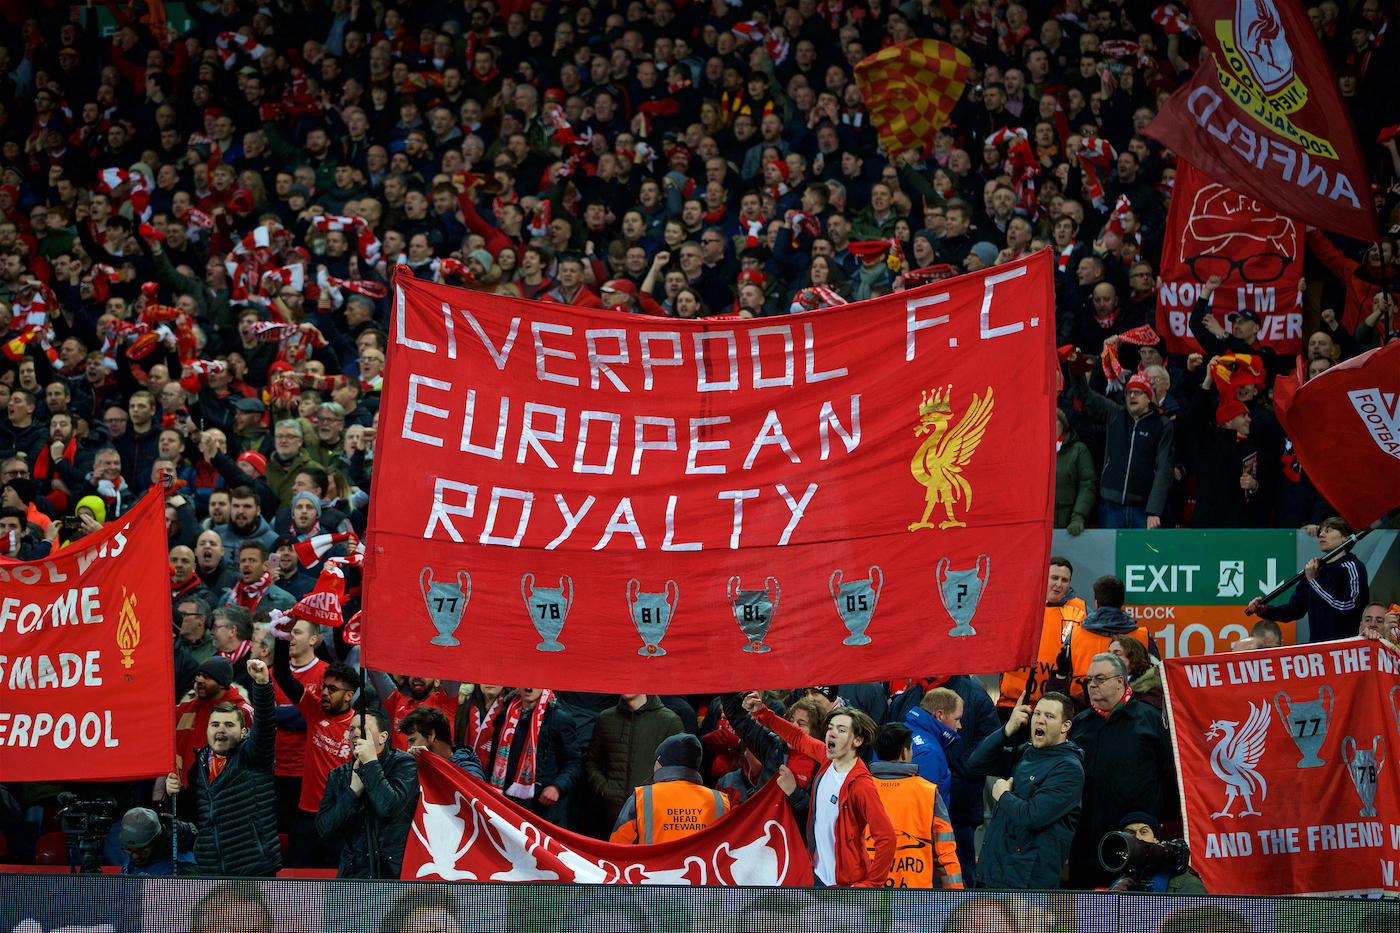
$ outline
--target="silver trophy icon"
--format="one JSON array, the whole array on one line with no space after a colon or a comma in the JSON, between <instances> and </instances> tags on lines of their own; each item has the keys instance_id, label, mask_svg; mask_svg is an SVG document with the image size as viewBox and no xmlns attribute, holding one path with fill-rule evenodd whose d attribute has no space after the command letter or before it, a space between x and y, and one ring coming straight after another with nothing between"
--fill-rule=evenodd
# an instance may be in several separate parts
<instances>
[{"instance_id":1,"label":"silver trophy icon","mask_svg":"<svg viewBox=\"0 0 1400 933\"><path fill-rule=\"evenodd\" d=\"M936 567L936 578L940 597L949 615L957 625L948 633L952 636L971 636L977 634L971 623L988 582L990 571L990 555L983 554L978 557L975 568L957 571L950 570L950 560L944 556Z\"/></svg>"},{"instance_id":2,"label":"silver trophy icon","mask_svg":"<svg viewBox=\"0 0 1400 933\"><path fill-rule=\"evenodd\" d=\"M457 646L461 642L453 636L459 626L471 593L471 582L469 574L465 571L457 573L457 583L445 582L434 582L431 567L424 567L420 574L420 587L432 622L439 634L429 642L440 646Z\"/></svg>"},{"instance_id":3,"label":"silver trophy icon","mask_svg":"<svg viewBox=\"0 0 1400 933\"><path fill-rule=\"evenodd\" d=\"M1327 735L1334 699L1333 691L1325 684L1319 689L1317 701L1295 702L1282 690L1277 693L1274 701L1275 709L1288 725L1288 731L1304 757L1297 763L1297 768L1310 768L1323 766L1326 762L1317 755Z\"/></svg>"},{"instance_id":4,"label":"silver trophy icon","mask_svg":"<svg viewBox=\"0 0 1400 933\"><path fill-rule=\"evenodd\" d=\"M557 653L566 649L557 639L565 622L573 601L573 589L571 577L561 575L559 588L534 587L534 574L528 572L522 577L521 592L533 625L543 641L537 646L537 650Z\"/></svg>"},{"instance_id":5,"label":"silver trophy icon","mask_svg":"<svg viewBox=\"0 0 1400 933\"><path fill-rule=\"evenodd\" d=\"M1372 748L1368 749L1358 748L1352 737L1348 735L1343 739L1343 752L1352 782L1362 802L1363 806L1358 815L1364 817L1373 817L1378 815L1373 803L1377 788L1379 772L1385 760L1384 743L1380 735L1374 736Z\"/></svg>"},{"instance_id":6,"label":"silver trophy icon","mask_svg":"<svg viewBox=\"0 0 1400 933\"><path fill-rule=\"evenodd\" d=\"M855 580L842 584L842 570L834 571L829 581L829 588L839 616L851 635L842 641L844 645L853 646L869 644L873 640L864 633L871 622L882 587L883 575L879 566L871 566L868 578Z\"/></svg>"},{"instance_id":7,"label":"silver trophy icon","mask_svg":"<svg viewBox=\"0 0 1400 933\"><path fill-rule=\"evenodd\" d=\"M668 653L659 645L672 620L679 597L679 588L674 580L667 580L664 592L656 593L641 592L639 580L633 578L627 585L626 596L632 621L644 643L643 647L638 650L639 655L651 657L663 656Z\"/></svg>"},{"instance_id":8,"label":"silver trophy icon","mask_svg":"<svg viewBox=\"0 0 1400 933\"><path fill-rule=\"evenodd\" d=\"M728 597L736 622L745 636L751 641L742 650L751 653L765 653L772 650L763 640L771 626L779 599L779 586L775 577L769 576L766 580L766 588L761 590L740 590L740 577L736 575L730 578L727 589Z\"/></svg>"},{"instance_id":9,"label":"silver trophy icon","mask_svg":"<svg viewBox=\"0 0 1400 933\"><path fill-rule=\"evenodd\" d=\"M1390 703L1396 722L1398 732L1400 732L1400 706L1397 706L1396 699L1397 693L1400 693L1400 685L1395 685L1390 692Z\"/></svg>"}]
</instances>

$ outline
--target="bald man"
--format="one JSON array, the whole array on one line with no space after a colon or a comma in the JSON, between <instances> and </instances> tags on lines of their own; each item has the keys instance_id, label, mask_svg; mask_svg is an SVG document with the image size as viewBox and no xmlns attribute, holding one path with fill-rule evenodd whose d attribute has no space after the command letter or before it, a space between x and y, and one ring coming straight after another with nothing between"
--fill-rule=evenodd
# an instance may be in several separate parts
<instances>
[{"instance_id":1,"label":"bald man","mask_svg":"<svg viewBox=\"0 0 1400 933\"><path fill-rule=\"evenodd\" d=\"M182 545L178 545L169 551L168 560L171 584L171 606L178 606L182 600L193 598L209 600L210 596L196 571L196 557L192 548Z\"/></svg>"}]
</instances>

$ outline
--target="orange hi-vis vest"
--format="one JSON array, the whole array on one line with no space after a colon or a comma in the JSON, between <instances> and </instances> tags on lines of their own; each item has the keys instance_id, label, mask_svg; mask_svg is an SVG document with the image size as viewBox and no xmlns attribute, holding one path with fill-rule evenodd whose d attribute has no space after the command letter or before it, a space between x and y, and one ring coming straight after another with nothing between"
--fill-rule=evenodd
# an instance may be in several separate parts
<instances>
[{"instance_id":1,"label":"orange hi-vis vest","mask_svg":"<svg viewBox=\"0 0 1400 933\"><path fill-rule=\"evenodd\" d=\"M905 777L874 777L877 791L896 833L896 852L894 861L885 883L885 887L963 889L963 884L954 835L946 806L935 785L915 774ZM873 856L874 844L867 830L866 847Z\"/></svg>"},{"instance_id":2,"label":"orange hi-vis vest","mask_svg":"<svg viewBox=\"0 0 1400 933\"><path fill-rule=\"evenodd\" d=\"M1087 607L1082 599L1075 597L1058 606L1046 606L1036 668L1019 669L1003 674L1000 683L1000 697L997 703L999 707L1014 708L1023 691L1027 691L1027 702L1033 707L1043 694L1048 676L1054 670L1065 639L1073 623L1082 622L1087 614Z\"/></svg>"},{"instance_id":3,"label":"orange hi-vis vest","mask_svg":"<svg viewBox=\"0 0 1400 933\"><path fill-rule=\"evenodd\" d=\"M724 792L682 780L643 785L634 790L636 819L614 831L610 838L613 843L646 845L669 842L704 829L728 812L728 799Z\"/></svg>"},{"instance_id":4,"label":"orange hi-vis vest","mask_svg":"<svg viewBox=\"0 0 1400 933\"><path fill-rule=\"evenodd\" d=\"M1081 678L1087 676L1088 669L1095 655L1108 652L1112 641L1124 634L1129 635L1139 641L1150 654L1154 654L1152 638L1146 627L1140 625L1131 633L1119 633L1107 635L1097 634L1086 629L1078 622L1072 625L1064 637L1063 643L1069 647L1074 678Z\"/></svg>"}]
</instances>

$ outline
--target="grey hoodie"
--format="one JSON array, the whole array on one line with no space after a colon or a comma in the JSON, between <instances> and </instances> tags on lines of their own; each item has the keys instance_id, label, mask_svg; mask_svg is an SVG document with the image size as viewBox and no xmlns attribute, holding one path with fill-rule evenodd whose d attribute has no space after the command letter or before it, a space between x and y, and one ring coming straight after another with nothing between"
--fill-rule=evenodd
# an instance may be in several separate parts
<instances>
[{"instance_id":1,"label":"grey hoodie","mask_svg":"<svg viewBox=\"0 0 1400 933\"><path fill-rule=\"evenodd\" d=\"M243 540L259 540L270 549L277 536L275 531L265 518L259 515L257 528L252 534L244 536L237 533L230 523L218 526L212 529L219 535L225 546L224 562L237 573L239 569L239 546Z\"/></svg>"}]
</instances>

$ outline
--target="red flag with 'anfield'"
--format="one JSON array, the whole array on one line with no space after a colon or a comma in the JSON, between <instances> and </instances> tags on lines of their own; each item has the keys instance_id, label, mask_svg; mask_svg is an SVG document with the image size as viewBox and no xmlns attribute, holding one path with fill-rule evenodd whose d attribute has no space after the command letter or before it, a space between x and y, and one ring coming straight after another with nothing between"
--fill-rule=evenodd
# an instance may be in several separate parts
<instances>
[{"instance_id":1,"label":"red flag with 'anfield'","mask_svg":"<svg viewBox=\"0 0 1400 933\"><path fill-rule=\"evenodd\" d=\"M1303 226L1254 199L1215 182L1184 160L1179 160L1170 210L1165 230L1157 305L1157 332L1163 336L1170 353L1202 352L1189 327L1189 319L1203 284L1214 275L1224 280L1211 296L1210 311L1228 332L1232 326L1227 317L1237 311L1249 310L1260 314L1259 345L1272 347L1279 354L1297 354L1301 348L1302 318L1298 287L1302 272Z\"/></svg>"},{"instance_id":2,"label":"red flag with 'anfield'","mask_svg":"<svg viewBox=\"0 0 1400 933\"><path fill-rule=\"evenodd\" d=\"M402 878L489 882L519 881L556 883L781 886L811 886L814 880L810 861L793 813L775 779L770 781L751 798L705 828L673 841L647 845L615 844L568 832L548 823L439 755L418 755L419 803L403 856Z\"/></svg>"},{"instance_id":3,"label":"red flag with 'anfield'","mask_svg":"<svg viewBox=\"0 0 1400 933\"><path fill-rule=\"evenodd\" d=\"M1370 198L1370 179L1348 110L1322 48L1311 27L1304 4L1274 0L1190 0L1191 14L1214 58L1199 68L1190 82L1174 93L1145 132L1204 172L1208 177L1299 221L1369 242L1378 239L1378 222Z\"/></svg>"},{"instance_id":4,"label":"red flag with 'anfield'","mask_svg":"<svg viewBox=\"0 0 1400 933\"><path fill-rule=\"evenodd\" d=\"M1355 530L1365 528L1400 506L1400 340L1347 360L1321 373L1299 388L1281 414L1291 428L1294 449L1309 479Z\"/></svg>"},{"instance_id":5,"label":"red flag with 'anfield'","mask_svg":"<svg viewBox=\"0 0 1400 933\"><path fill-rule=\"evenodd\" d=\"M1027 259L868 301L770 319L689 321L513 300L398 276L380 422L392 426L377 437L364 581L364 662L377 669L477 682L541 683L560 690L716 691L751 683L834 683L1011 669L1031 663L1038 648L1053 488L1053 268L1046 250Z\"/></svg>"},{"instance_id":6,"label":"red flag with 'anfield'","mask_svg":"<svg viewBox=\"0 0 1400 933\"><path fill-rule=\"evenodd\" d=\"M121 780L154 776L174 770L174 677L164 498L151 493L118 520L39 561L23 562L0 558L0 746L0 781Z\"/></svg>"}]
</instances>

